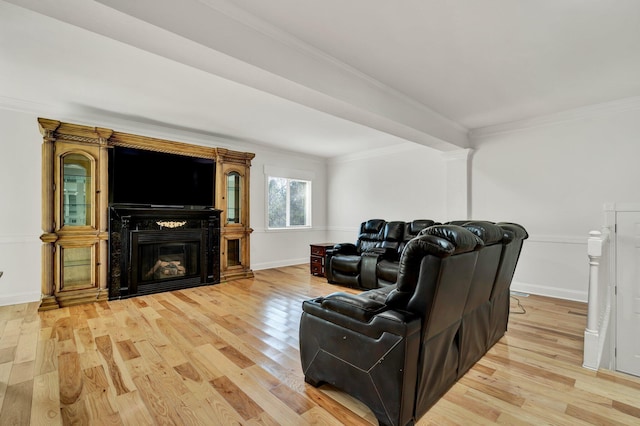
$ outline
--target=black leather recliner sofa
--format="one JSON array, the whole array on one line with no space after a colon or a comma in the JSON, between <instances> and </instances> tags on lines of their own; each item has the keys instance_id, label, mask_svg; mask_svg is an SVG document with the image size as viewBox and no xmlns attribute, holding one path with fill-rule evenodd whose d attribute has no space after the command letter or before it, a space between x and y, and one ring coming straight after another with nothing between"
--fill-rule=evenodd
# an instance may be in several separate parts
<instances>
[{"instance_id":1,"label":"black leather recliner sofa","mask_svg":"<svg viewBox=\"0 0 640 426\"><path fill-rule=\"evenodd\" d=\"M413 425L506 331L509 309L509 288L526 233L525 229L515 224L483 222L466 222L460 225L437 225L426 228L416 237L407 242L400 259L396 285L375 289L356 295L340 292L304 302L300 328L300 352L305 381L315 386L326 382L350 394L365 403L373 412L381 425Z\"/></svg>"},{"instance_id":2,"label":"black leather recliner sofa","mask_svg":"<svg viewBox=\"0 0 640 426\"><path fill-rule=\"evenodd\" d=\"M388 222L381 219L371 219L361 223L358 237L355 244L351 243L343 243L335 245L333 249L326 250L325 271L328 282L363 289L372 289L395 284L397 277L399 261L401 255L407 242L418 234L423 229L436 223L432 220L416 220L409 222L394 221Z\"/></svg>"}]
</instances>

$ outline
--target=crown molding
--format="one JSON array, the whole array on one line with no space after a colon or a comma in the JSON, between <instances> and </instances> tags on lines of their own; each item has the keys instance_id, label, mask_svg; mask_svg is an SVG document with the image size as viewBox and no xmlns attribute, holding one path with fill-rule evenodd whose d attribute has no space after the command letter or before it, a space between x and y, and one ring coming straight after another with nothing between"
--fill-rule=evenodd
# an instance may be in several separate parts
<instances>
[{"instance_id":1,"label":"crown molding","mask_svg":"<svg viewBox=\"0 0 640 426\"><path fill-rule=\"evenodd\" d=\"M93 127L97 124L102 127L115 128L122 132L142 135L156 138L182 141L204 146L212 146L241 151L251 151L265 154L286 155L292 158L307 161L312 161L318 164L325 164L324 158L271 147L263 143L213 133L209 133L187 128L172 127L149 120L145 122L136 120L130 117L108 111L94 111L68 107L62 104L43 103L43 102L0 96L0 109L34 115L34 117L43 116L52 117L60 121L76 123Z\"/></svg>"},{"instance_id":2,"label":"crown molding","mask_svg":"<svg viewBox=\"0 0 640 426\"><path fill-rule=\"evenodd\" d=\"M0 95L0 108L3 109L18 112L39 115L55 115L61 113L61 108L56 105L37 101L33 101L15 98Z\"/></svg>"},{"instance_id":3,"label":"crown molding","mask_svg":"<svg viewBox=\"0 0 640 426\"><path fill-rule=\"evenodd\" d=\"M339 164L352 162L370 158L386 157L386 156L423 148L432 149L419 144L410 142L406 142L391 146L384 147L360 152L342 156L329 158L326 164Z\"/></svg>"},{"instance_id":4,"label":"crown molding","mask_svg":"<svg viewBox=\"0 0 640 426\"><path fill-rule=\"evenodd\" d=\"M604 115L621 113L640 109L640 96L636 96L613 101L600 103L578 108L562 111L557 113L490 126L470 130L469 136L472 143L478 140L496 135L505 134L541 127L552 126L599 116Z\"/></svg>"},{"instance_id":5,"label":"crown molding","mask_svg":"<svg viewBox=\"0 0 640 426\"><path fill-rule=\"evenodd\" d=\"M468 148L452 151L443 152L441 155L446 161L450 161L467 160L470 158L473 153L473 149Z\"/></svg>"}]
</instances>

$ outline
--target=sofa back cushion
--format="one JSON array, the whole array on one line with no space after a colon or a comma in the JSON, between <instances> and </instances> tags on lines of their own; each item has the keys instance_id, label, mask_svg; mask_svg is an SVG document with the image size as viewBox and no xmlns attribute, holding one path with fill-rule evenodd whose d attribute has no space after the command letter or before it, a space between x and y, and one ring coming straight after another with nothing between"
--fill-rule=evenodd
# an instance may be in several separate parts
<instances>
[{"instance_id":1,"label":"sofa back cushion","mask_svg":"<svg viewBox=\"0 0 640 426\"><path fill-rule=\"evenodd\" d=\"M471 283L478 255L483 246L482 241L470 231L462 227L454 225L436 225L425 229L418 236L407 243L400 260L397 288L389 293L386 301L391 304L405 304L404 310L414 313L421 318L422 325L416 379L416 387L415 410L416 418L423 414L456 380L459 361L459 345L456 336Z\"/></svg>"},{"instance_id":2,"label":"sofa back cushion","mask_svg":"<svg viewBox=\"0 0 640 426\"><path fill-rule=\"evenodd\" d=\"M404 239L408 242L410 240L414 238L424 229L428 227L432 226L436 224L436 222L432 220L422 219L415 220L406 223L405 230L405 235Z\"/></svg>"},{"instance_id":3,"label":"sofa back cushion","mask_svg":"<svg viewBox=\"0 0 640 426\"><path fill-rule=\"evenodd\" d=\"M442 264L441 259L464 254L474 252L483 246L482 241L471 232L459 226L451 225L437 225L424 229L419 236L408 242L400 259L397 286L389 295L387 302L392 308L408 310L424 317L430 312L436 288L441 282L443 278L449 278L449 269L447 269L447 275L443 276L442 268L459 261L449 261ZM477 252L465 258L464 264L473 272Z\"/></svg>"},{"instance_id":4,"label":"sofa back cushion","mask_svg":"<svg viewBox=\"0 0 640 426\"><path fill-rule=\"evenodd\" d=\"M495 224L501 227L507 233L511 233L512 240L505 240L503 252L500 261L500 263L493 290L491 294L491 300L509 289L522 247L523 241L528 238L528 233L521 225L512 223L503 223Z\"/></svg>"},{"instance_id":5,"label":"sofa back cushion","mask_svg":"<svg viewBox=\"0 0 640 426\"><path fill-rule=\"evenodd\" d=\"M375 247L377 243L381 241L384 227L386 222L381 219L371 219L361 223L360 232L356 244L357 250L359 254L371 248Z\"/></svg>"},{"instance_id":6,"label":"sofa back cushion","mask_svg":"<svg viewBox=\"0 0 640 426\"><path fill-rule=\"evenodd\" d=\"M479 255L465 309L465 313L469 312L475 309L483 303L488 302L492 291L499 266L502 252L504 247L512 239L512 234L493 223L485 221L470 221L461 226L470 231L482 240L485 246Z\"/></svg>"},{"instance_id":7,"label":"sofa back cushion","mask_svg":"<svg viewBox=\"0 0 640 426\"><path fill-rule=\"evenodd\" d=\"M393 256L388 260L398 260L404 239L405 222L397 221L392 221L385 224L382 235L382 239L376 245L377 248L385 249L388 254Z\"/></svg>"},{"instance_id":8,"label":"sofa back cushion","mask_svg":"<svg viewBox=\"0 0 640 426\"><path fill-rule=\"evenodd\" d=\"M435 221L431 220L423 219L415 220L405 223L403 240L398 250L398 253L401 254L404 248L409 241L414 238L424 229L430 226L437 224Z\"/></svg>"}]
</instances>

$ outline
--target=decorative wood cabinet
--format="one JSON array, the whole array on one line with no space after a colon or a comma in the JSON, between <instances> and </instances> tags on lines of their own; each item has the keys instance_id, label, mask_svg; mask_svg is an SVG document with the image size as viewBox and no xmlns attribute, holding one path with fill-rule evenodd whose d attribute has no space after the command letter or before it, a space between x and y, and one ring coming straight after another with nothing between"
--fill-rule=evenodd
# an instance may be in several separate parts
<instances>
[{"instance_id":1,"label":"decorative wood cabinet","mask_svg":"<svg viewBox=\"0 0 640 426\"><path fill-rule=\"evenodd\" d=\"M250 166L255 154L238 152L218 148L216 160L216 207L222 210L221 217L221 280L253 277L253 273L250 268L250 234L254 231L249 225L250 206L249 202Z\"/></svg>"},{"instance_id":2,"label":"decorative wood cabinet","mask_svg":"<svg viewBox=\"0 0 640 426\"><path fill-rule=\"evenodd\" d=\"M95 300L106 300L107 250L108 236L106 210L108 201L107 196L106 142L112 132L105 129L76 126L45 119L38 119L43 137L42 227L44 232L42 236L42 295L41 310L52 309Z\"/></svg>"},{"instance_id":3,"label":"decorative wood cabinet","mask_svg":"<svg viewBox=\"0 0 640 426\"><path fill-rule=\"evenodd\" d=\"M214 207L221 210L220 245L220 281L254 276L250 268L250 237L249 170L255 154L170 141L118 132L109 129L65 123L54 120L38 118L39 126L43 136L42 157L42 297L40 309L44 310L108 299L109 261L108 255L109 237L109 149L119 146L215 160Z\"/></svg>"}]
</instances>

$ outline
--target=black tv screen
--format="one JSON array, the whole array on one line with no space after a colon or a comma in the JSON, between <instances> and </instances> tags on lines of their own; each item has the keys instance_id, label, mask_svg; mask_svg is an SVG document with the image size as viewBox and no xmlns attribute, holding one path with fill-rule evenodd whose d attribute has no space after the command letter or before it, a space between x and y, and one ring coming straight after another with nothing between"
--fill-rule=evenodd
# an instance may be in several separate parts
<instances>
[{"instance_id":1,"label":"black tv screen","mask_svg":"<svg viewBox=\"0 0 640 426\"><path fill-rule=\"evenodd\" d=\"M214 207L214 183L215 163L214 159L206 159L117 146L110 150L109 167L110 192L109 197L111 203L118 204L136 204L183 207L191 206L206 207Z\"/></svg>"}]
</instances>

